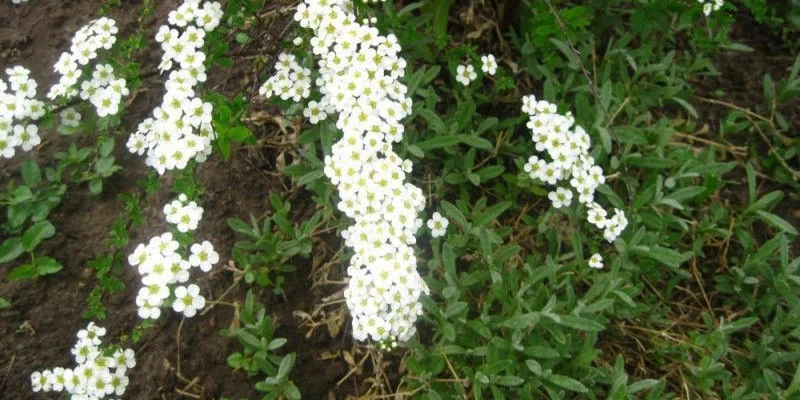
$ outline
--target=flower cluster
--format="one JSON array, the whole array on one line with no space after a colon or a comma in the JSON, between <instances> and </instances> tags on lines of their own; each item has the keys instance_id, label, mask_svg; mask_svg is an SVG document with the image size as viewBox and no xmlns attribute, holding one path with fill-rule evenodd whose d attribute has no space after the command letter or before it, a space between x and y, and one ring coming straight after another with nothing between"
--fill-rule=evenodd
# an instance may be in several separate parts
<instances>
[{"instance_id":1,"label":"flower cluster","mask_svg":"<svg viewBox=\"0 0 800 400\"><path fill-rule=\"evenodd\" d=\"M408 340L415 332L414 323L423 310L418 298L429 290L416 270L416 257L412 246L416 241L415 234L424 222L417 216L424 209L425 199L421 189L404 181L412 168L411 160L402 160L392 149L392 143L402 141L404 130L401 120L411 111L411 100L407 95L407 87L399 81L405 72L406 62L399 54L400 47L394 35L383 36L368 20L357 22L350 0L306 0L298 6L294 19L301 27L311 29L314 36L308 41L317 60L318 70L314 81L321 95L319 101L309 101L304 113L313 124L337 113L336 125L343 135L333 146L331 155L325 158L324 173L338 188L340 199L336 207L356 222L342 233L346 245L354 250L347 270L350 280L345 292L346 301L353 318L353 336L358 340L370 339L377 341ZM293 56L283 55L278 59L277 73L264 84L260 93L299 100L311 96L310 77L312 71L302 68Z\"/></svg>"},{"instance_id":2,"label":"flower cluster","mask_svg":"<svg viewBox=\"0 0 800 400\"><path fill-rule=\"evenodd\" d=\"M310 95L311 87L311 70L303 67L298 63L294 54L281 53L275 66L275 74L269 78L259 90L259 94L267 97L278 96L285 101L291 99L297 103ZM328 106L322 107L318 102L310 102L305 115L313 124L323 120L327 117L327 111L334 112Z\"/></svg>"},{"instance_id":3,"label":"flower cluster","mask_svg":"<svg viewBox=\"0 0 800 400\"><path fill-rule=\"evenodd\" d=\"M16 154L16 149L20 148L24 151L28 151L41 142L38 132L38 126L30 123L41 118L45 113L44 103L35 99L37 91L37 82L29 77L31 71L20 66L6 69L6 73L8 77L8 84L0 78L0 157L11 158Z\"/></svg>"},{"instance_id":4,"label":"flower cluster","mask_svg":"<svg viewBox=\"0 0 800 400\"><path fill-rule=\"evenodd\" d=\"M166 217L167 222L175 225L178 230L183 233L197 229L198 224L202 217L204 209L198 205L195 201L187 202L186 197L182 195L177 199L166 205L163 210Z\"/></svg>"},{"instance_id":5,"label":"flower cluster","mask_svg":"<svg viewBox=\"0 0 800 400\"><path fill-rule=\"evenodd\" d=\"M34 372L31 376L32 392L60 392L65 391L70 394L72 400L93 400L111 397L122 396L125 392L129 382L127 372L136 365L135 354L132 349L102 349L102 338L106 333L106 329L98 326L91 321L86 328L77 333L78 340L72 350L77 367L71 369L60 367L48 370Z\"/></svg>"},{"instance_id":6,"label":"flower cluster","mask_svg":"<svg viewBox=\"0 0 800 400\"><path fill-rule=\"evenodd\" d=\"M125 79L117 78L111 65L99 63L92 68L91 64L98 56L98 51L111 49L117 39L118 27L113 19L102 17L92 21L77 31L73 37L70 52L63 52L53 68L60 75L59 82L52 86L47 96L51 99L63 98L70 99L79 96L84 100L88 100L95 108L98 116L102 117L117 114L122 98L129 94Z\"/></svg>"},{"instance_id":7,"label":"flower cluster","mask_svg":"<svg viewBox=\"0 0 800 400\"><path fill-rule=\"evenodd\" d=\"M588 207L587 219L599 229L603 229L604 238L609 242L613 242L622 232L628 223L623 211L615 208L613 217L594 199L595 190L605 182L605 176L601 167L597 166L593 158L589 155L590 137L582 127L575 125L574 117L569 112L565 115L559 114L556 105L542 100L537 101L534 95L523 97L522 111L529 115L527 127L531 129L536 151L542 153L541 157L536 155L530 157L524 167L524 171L533 179L558 187L548 195L554 208L570 206L576 192L579 202ZM592 266L596 268L602 267L602 259L593 257ZM569 186L557 186L562 182L568 182Z\"/></svg>"},{"instance_id":8,"label":"flower cluster","mask_svg":"<svg viewBox=\"0 0 800 400\"><path fill-rule=\"evenodd\" d=\"M477 79L478 76L474 66L470 64L464 64L462 65L458 65L456 71L456 81L465 86L467 86ZM481 55L481 71L486 74L491 75L495 75L498 67L495 57L491 54Z\"/></svg>"},{"instance_id":9,"label":"flower cluster","mask_svg":"<svg viewBox=\"0 0 800 400\"><path fill-rule=\"evenodd\" d=\"M696 0L703 5L703 12L705 16L709 16L712 11L718 11L724 4L724 0Z\"/></svg>"},{"instance_id":10,"label":"flower cluster","mask_svg":"<svg viewBox=\"0 0 800 400\"><path fill-rule=\"evenodd\" d=\"M180 252L181 244L174 238L172 233L168 232L152 238L147 244L139 244L128 258L129 264L137 268L142 277L142 287L138 293L136 300L139 317L146 319L158 319L161 314L161 308L173 294L172 308L177 312L183 313L187 317L192 317L205 306L205 299L199 292L199 288L196 284L180 285L189 282L191 268L195 267L207 273L220 259L209 241L190 245L188 259L183 257ZM204 210L194 202L187 202L186 196L181 194L177 200L165 206L164 211L167 221L175 225L182 232L195 230ZM169 290L174 285L174 290Z\"/></svg>"},{"instance_id":11,"label":"flower cluster","mask_svg":"<svg viewBox=\"0 0 800 400\"><path fill-rule=\"evenodd\" d=\"M185 168L189 161L204 162L213 150L211 143L215 133L211 122L213 106L196 95L195 89L198 84L206 81L206 53L202 51L206 34L217 27L223 13L219 2L207 2L201 4L201 0L186 0L177 9L170 12L168 18L169 25L162 25L154 38L160 43L164 53L159 67L160 71L169 71L169 77L165 84L166 92L160 105L153 110L153 117L145 119L138 127L137 131L130 136L127 145L130 152L140 155L146 154L146 164L154 168L162 175L168 170Z\"/></svg>"}]
</instances>

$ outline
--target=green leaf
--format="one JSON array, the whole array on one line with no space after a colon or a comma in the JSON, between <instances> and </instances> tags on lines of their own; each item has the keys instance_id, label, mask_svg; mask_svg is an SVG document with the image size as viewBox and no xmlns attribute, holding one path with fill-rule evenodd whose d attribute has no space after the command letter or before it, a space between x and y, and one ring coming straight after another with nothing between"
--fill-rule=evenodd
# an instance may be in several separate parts
<instances>
[{"instance_id":1,"label":"green leaf","mask_svg":"<svg viewBox=\"0 0 800 400\"><path fill-rule=\"evenodd\" d=\"M108 138L103 139L101 144L99 148L99 153L102 158L106 158L106 157L110 156L114 149L115 142L113 138L108 137Z\"/></svg>"},{"instance_id":2,"label":"green leaf","mask_svg":"<svg viewBox=\"0 0 800 400\"><path fill-rule=\"evenodd\" d=\"M236 42L242 45L246 44L250 41L250 37L245 33L243 32L240 32L236 33L235 38Z\"/></svg>"},{"instance_id":3,"label":"green leaf","mask_svg":"<svg viewBox=\"0 0 800 400\"><path fill-rule=\"evenodd\" d=\"M419 158L423 158L424 157L424 153L422 149L421 149L416 145L409 145L407 148L408 152L415 156Z\"/></svg>"},{"instance_id":4,"label":"green leaf","mask_svg":"<svg viewBox=\"0 0 800 400\"><path fill-rule=\"evenodd\" d=\"M432 32L435 39L446 34L449 16L451 15L449 11L455 0L439 0L434 2L433 1L434 7L432 25Z\"/></svg>"},{"instance_id":5,"label":"green leaf","mask_svg":"<svg viewBox=\"0 0 800 400\"><path fill-rule=\"evenodd\" d=\"M114 163L115 159L112 155L108 157L99 158L95 164L95 171L100 175L104 177L108 177L112 175L116 170Z\"/></svg>"},{"instance_id":6,"label":"green leaf","mask_svg":"<svg viewBox=\"0 0 800 400\"><path fill-rule=\"evenodd\" d=\"M91 194L96 195L100 194L102 191L103 186L103 182L101 178L97 177L98 178L91 179L89 182L89 190Z\"/></svg>"},{"instance_id":7,"label":"green leaf","mask_svg":"<svg viewBox=\"0 0 800 400\"><path fill-rule=\"evenodd\" d=\"M475 132L476 135L480 135L493 127L498 124L498 119L494 117L491 117L484 119L479 125Z\"/></svg>"},{"instance_id":8,"label":"green leaf","mask_svg":"<svg viewBox=\"0 0 800 400\"><path fill-rule=\"evenodd\" d=\"M237 337L242 344L247 348L253 350L265 350L265 346L257 337L252 334L248 332L240 329L237 333Z\"/></svg>"},{"instance_id":9,"label":"green leaf","mask_svg":"<svg viewBox=\"0 0 800 400\"><path fill-rule=\"evenodd\" d=\"M765 210L781 200L784 194L780 191L773 191L761 197L756 200L747 208L747 212L751 212L759 210ZM753 186L755 183L753 180Z\"/></svg>"},{"instance_id":10,"label":"green leaf","mask_svg":"<svg viewBox=\"0 0 800 400\"><path fill-rule=\"evenodd\" d=\"M32 251L45 239L52 237L55 233L55 227L47 220L43 220L33 225L25 231L22 237L22 244L26 251Z\"/></svg>"},{"instance_id":11,"label":"green leaf","mask_svg":"<svg viewBox=\"0 0 800 400\"><path fill-rule=\"evenodd\" d=\"M234 354L230 354L227 358L227 363L231 368L235 369L239 369L243 367L244 365L244 358L242 354L240 353L232 353Z\"/></svg>"},{"instance_id":12,"label":"green leaf","mask_svg":"<svg viewBox=\"0 0 800 400\"><path fill-rule=\"evenodd\" d=\"M782 218L772 213L765 211L761 210L757 210L756 214L769 224L778 229L792 235L798 235L798 230L788 222Z\"/></svg>"},{"instance_id":13,"label":"green leaf","mask_svg":"<svg viewBox=\"0 0 800 400\"><path fill-rule=\"evenodd\" d=\"M63 266L56 260L52 258L48 257L41 257L36 260L37 274L40 276L52 274L57 272L63 269Z\"/></svg>"},{"instance_id":14,"label":"green leaf","mask_svg":"<svg viewBox=\"0 0 800 400\"><path fill-rule=\"evenodd\" d=\"M417 148L423 151L434 149L450 147L458 145L461 141L458 135L450 135L446 136L442 136L436 137L420 142L416 144Z\"/></svg>"},{"instance_id":15,"label":"green leaf","mask_svg":"<svg viewBox=\"0 0 800 400\"><path fill-rule=\"evenodd\" d=\"M525 382L521 377L515 376L497 376L493 381L494 384L504 386L518 386Z\"/></svg>"},{"instance_id":16,"label":"green leaf","mask_svg":"<svg viewBox=\"0 0 800 400\"><path fill-rule=\"evenodd\" d=\"M240 143L247 144L254 144L256 141L256 139L252 132L245 126L235 126L237 127L230 128L225 131L225 135L229 140Z\"/></svg>"},{"instance_id":17,"label":"green leaf","mask_svg":"<svg viewBox=\"0 0 800 400\"><path fill-rule=\"evenodd\" d=\"M660 157L635 157L631 156L626 158L625 161L626 165L641 167L648 169L659 169L670 168L678 165L677 161Z\"/></svg>"},{"instance_id":18,"label":"green leaf","mask_svg":"<svg viewBox=\"0 0 800 400\"><path fill-rule=\"evenodd\" d=\"M672 97L669 99L677 103L689 112L689 114L693 116L697 120L698 116L696 109L689 103L685 100L681 98L677 97Z\"/></svg>"},{"instance_id":19,"label":"green leaf","mask_svg":"<svg viewBox=\"0 0 800 400\"><path fill-rule=\"evenodd\" d=\"M746 328L754 324L760 320L756 317L745 317L734 321L735 322L720 324L719 330L726 334L727 334L741 330Z\"/></svg>"},{"instance_id":20,"label":"green leaf","mask_svg":"<svg viewBox=\"0 0 800 400\"><path fill-rule=\"evenodd\" d=\"M537 312L532 312L514 316L508 319L502 323L502 326L515 329L525 329L533 326L540 321L540 314Z\"/></svg>"},{"instance_id":21,"label":"green leaf","mask_svg":"<svg viewBox=\"0 0 800 400\"><path fill-rule=\"evenodd\" d=\"M543 372L540 363L535 360L531 359L527 359L529 360L526 360L526 365L531 372L538 376L542 375Z\"/></svg>"},{"instance_id":22,"label":"green leaf","mask_svg":"<svg viewBox=\"0 0 800 400\"><path fill-rule=\"evenodd\" d=\"M279 365L278 370L277 376L279 379L287 377L289 373L290 373L294 366L296 357L295 353L290 353L284 357Z\"/></svg>"},{"instance_id":23,"label":"green leaf","mask_svg":"<svg viewBox=\"0 0 800 400\"><path fill-rule=\"evenodd\" d=\"M35 265L31 264L25 264L15 268L11 271L7 277L7 279L11 281L18 280L27 279L31 279L37 276L37 269Z\"/></svg>"},{"instance_id":24,"label":"green leaf","mask_svg":"<svg viewBox=\"0 0 800 400\"><path fill-rule=\"evenodd\" d=\"M287 399L292 400L300 400L302 397L300 392L296 385L290 381L285 383L285 385L283 388L283 393Z\"/></svg>"},{"instance_id":25,"label":"green leaf","mask_svg":"<svg viewBox=\"0 0 800 400\"><path fill-rule=\"evenodd\" d=\"M41 181L42 176L40 168L36 160L32 158L28 158L22 163L21 168L21 173L24 183L28 186L34 186L38 185Z\"/></svg>"},{"instance_id":26,"label":"green leaf","mask_svg":"<svg viewBox=\"0 0 800 400\"><path fill-rule=\"evenodd\" d=\"M605 327L599 323L593 320L572 315L559 315L560 321L558 322L560 325L579 330L586 331L601 331L605 329Z\"/></svg>"},{"instance_id":27,"label":"green leaf","mask_svg":"<svg viewBox=\"0 0 800 400\"><path fill-rule=\"evenodd\" d=\"M584 385L578 381L572 378L563 375L552 374L545 377L550 382L565 389L572 391L583 393L587 393L588 389Z\"/></svg>"},{"instance_id":28,"label":"green leaf","mask_svg":"<svg viewBox=\"0 0 800 400\"><path fill-rule=\"evenodd\" d=\"M15 259L21 255L24 251L24 247L22 241L19 237L12 237L5 240L0 247L0 264L9 262Z\"/></svg>"},{"instance_id":29,"label":"green leaf","mask_svg":"<svg viewBox=\"0 0 800 400\"><path fill-rule=\"evenodd\" d=\"M495 220L506 210L513 204L511 201L502 201L504 202L497 203L474 220L474 226L485 226Z\"/></svg>"},{"instance_id":30,"label":"green leaf","mask_svg":"<svg viewBox=\"0 0 800 400\"><path fill-rule=\"evenodd\" d=\"M9 301L8 301L4 298L0 297L0 309L6 309L10 307L11 305Z\"/></svg>"},{"instance_id":31,"label":"green leaf","mask_svg":"<svg viewBox=\"0 0 800 400\"><path fill-rule=\"evenodd\" d=\"M461 226L462 229L466 231L471 227L464 215L456 206L451 203L447 201L443 201L440 203L440 207L446 216Z\"/></svg>"},{"instance_id":32,"label":"green leaf","mask_svg":"<svg viewBox=\"0 0 800 400\"><path fill-rule=\"evenodd\" d=\"M628 394L634 394L638 392L652 387L659 383L659 380L653 379L644 379L631 384L628 388Z\"/></svg>"},{"instance_id":33,"label":"green leaf","mask_svg":"<svg viewBox=\"0 0 800 400\"><path fill-rule=\"evenodd\" d=\"M248 236L252 236L254 233L253 227L252 227L243 221L235 218L230 218L226 220L229 227L234 231L241 234Z\"/></svg>"},{"instance_id":34,"label":"green leaf","mask_svg":"<svg viewBox=\"0 0 800 400\"><path fill-rule=\"evenodd\" d=\"M437 133L443 134L447 132L446 126L440 117L432 111L426 108L418 109L418 114L423 117L426 121L430 129Z\"/></svg>"},{"instance_id":35,"label":"green leaf","mask_svg":"<svg viewBox=\"0 0 800 400\"><path fill-rule=\"evenodd\" d=\"M284 338L277 338L275 339L274 339L268 344L267 349L271 351L271 350L275 350L285 345L286 344L288 340Z\"/></svg>"},{"instance_id":36,"label":"green leaf","mask_svg":"<svg viewBox=\"0 0 800 400\"><path fill-rule=\"evenodd\" d=\"M679 268L682 263L688 260L691 256L692 252L681 253L675 250L658 246L637 246L632 249L634 253L652 259L670 267Z\"/></svg>"},{"instance_id":37,"label":"green leaf","mask_svg":"<svg viewBox=\"0 0 800 400\"><path fill-rule=\"evenodd\" d=\"M315 181L323 177L324 175L324 171L320 170L314 170L302 176L298 181L298 185L306 185Z\"/></svg>"},{"instance_id":38,"label":"green leaf","mask_svg":"<svg viewBox=\"0 0 800 400\"><path fill-rule=\"evenodd\" d=\"M468 135L459 135L461 142L475 148L487 150L492 150L494 147L492 143L488 140L481 137Z\"/></svg>"}]
</instances>

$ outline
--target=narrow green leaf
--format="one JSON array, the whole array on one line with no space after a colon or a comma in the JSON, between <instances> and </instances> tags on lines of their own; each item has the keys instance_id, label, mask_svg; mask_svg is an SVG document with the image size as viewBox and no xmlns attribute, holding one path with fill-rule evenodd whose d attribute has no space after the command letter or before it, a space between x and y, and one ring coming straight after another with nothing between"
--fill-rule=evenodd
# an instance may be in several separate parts
<instances>
[{"instance_id":1,"label":"narrow green leaf","mask_svg":"<svg viewBox=\"0 0 800 400\"><path fill-rule=\"evenodd\" d=\"M511 201L504 201L496 204L483 213L477 218L473 221L475 226L485 226L495 220L506 210L513 204Z\"/></svg>"},{"instance_id":2,"label":"narrow green leaf","mask_svg":"<svg viewBox=\"0 0 800 400\"><path fill-rule=\"evenodd\" d=\"M290 353L284 357L279 365L277 376L279 379L287 377L289 373L290 373L294 366L296 357L295 353Z\"/></svg>"},{"instance_id":3,"label":"narrow green leaf","mask_svg":"<svg viewBox=\"0 0 800 400\"><path fill-rule=\"evenodd\" d=\"M533 326L540 321L540 314L537 312L532 312L514 316L508 319L502 323L502 326L509 328L516 329L525 329Z\"/></svg>"},{"instance_id":4,"label":"narrow green leaf","mask_svg":"<svg viewBox=\"0 0 800 400\"><path fill-rule=\"evenodd\" d=\"M443 134L447 132L446 126L442 120L437 114L430 110L425 108L418 109L418 114L425 119L430 129L437 133Z\"/></svg>"},{"instance_id":5,"label":"narrow green leaf","mask_svg":"<svg viewBox=\"0 0 800 400\"><path fill-rule=\"evenodd\" d=\"M603 325L593 320L586 318L579 317L572 315L559 315L560 320L559 324L567 327L579 330L586 331L601 331L605 329Z\"/></svg>"},{"instance_id":6,"label":"narrow green leaf","mask_svg":"<svg viewBox=\"0 0 800 400\"><path fill-rule=\"evenodd\" d=\"M450 135L446 136L442 136L436 137L420 142L416 144L417 148L423 151L434 149L450 147L458 145L461 141L458 135Z\"/></svg>"},{"instance_id":7,"label":"narrow green leaf","mask_svg":"<svg viewBox=\"0 0 800 400\"><path fill-rule=\"evenodd\" d=\"M578 381L572 378L563 375L551 374L545 378L550 382L565 389L581 393L587 393L588 389L584 385Z\"/></svg>"},{"instance_id":8,"label":"narrow green leaf","mask_svg":"<svg viewBox=\"0 0 800 400\"><path fill-rule=\"evenodd\" d=\"M697 120L698 116L696 109L689 103L685 100L679 97L672 97L669 99L677 103L685 109L691 115Z\"/></svg>"},{"instance_id":9,"label":"narrow green leaf","mask_svg":"<svg viewBox=\"0 0 800 400\"><path fill-rule=\"evenodd\" d=\"M315 181L322 178L324 175L324 171L320 170L314 170L302 176L298 181L298 185L306 185Z\"/></svg>"},{"instance_id":10,"label":"narrow green leaf","mask_svg":"<svg viewBox=\"0 0 800 400\"><path fill-rule=\"evenodd\" d=\"M495 147L490 141L481 137L468 135L459 135L461 142L469 146L480 149L487 150L491 150Z\"/></svg>"},{"instance_id":11,"label":"narrow green leaf","mask_svg":"<svg viewBox=\"0 0 800 400\"><path fill-rule=\"evenodd\" d=\"M249 236L253 235L253 227L241 220L234 218L228 218L227 221L228 226L233 230L238 233Z\"/></svg>"},{"instance_id":12,"label":"narrow green leaf","mask_svg":"<svg viewBox=\"0 0 800 400\"><path fill-rule=\"evenodd\" d=\"M521 385L525 381L521 377L515 376L499 376L494 378L493 383L497 385L506 386L517 386Z\"/></svg>"},{"instance_id":13,"label":"narrow green leaf","mask_svg":"<svg viewBox=\"0 0 800 400\"><path fill-rule=\"evenodd\" d=\"M248 332L240 329L237 333L237 337L242 344L248 348L252 350L265 350L265 346L257 337L252 334Z\"/></svg>"},{"instance_id":14,"label":"narrow green leaf","mask_svg":"<svg viewBox=\"0 0 800 400\"><path fill-rule=\"evenodd\" d=\"M763 210L759 210L755 213L769 224L778 229L792 235L798 235L798 232L796 228L792 226L789 222L778 216L772 213Z\"/></svg>"},{"instance_id":15,"label":"narrow green leaf","mask_svg":"<svg viewBox=\"0 0 800 400\"><path fill-rule=\"evenodd\" d=\"M447 201L443 201L439 204L442 210L447 217L457 223L465 231L469 230L470 225L464 215L456 206L451 203Z\"/></svg>"}]
</instances>

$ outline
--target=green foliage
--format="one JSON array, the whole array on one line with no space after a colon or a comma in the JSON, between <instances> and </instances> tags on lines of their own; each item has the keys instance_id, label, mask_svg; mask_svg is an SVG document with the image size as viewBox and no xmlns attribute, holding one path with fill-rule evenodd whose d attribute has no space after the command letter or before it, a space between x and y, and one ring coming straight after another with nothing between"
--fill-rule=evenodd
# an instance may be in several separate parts
<instances>
[{"instance_id":1,"label":"green foliage","mask_svg":"<svg viewBox=\"0 0 800 400\"><path fill-rule=\"evenodd\" d=\"M786 217L781 201L794 196L798 144L784 106L797 96L799 59L783 79L763 78L763 105L755 111L728 103L721 89L705 95L695 82L720 76L712 60L721 52L753 52L747 45L730 40L732 4L706 18L695 2L625 1L608 0L583 4L562 1L522 2L499 46L486 48L482 37L453 36L474 29L461 17L473 11L453 2L430 0L402 5L386 2L380 14L358 2L359 15L378 15L382 31L397 34L410 65L404 79L415 104L397 153L415 162L415 180L423 180L430 204L452 222L445 239L433 239L424 275L433 295L424 299L423 334L409 343L403 364L407 370L397 391L419 398L650 398L789 398L800 390L796 327L800 260L789 256L799 231ZM519 109L521 95L531 94L558 104L561 112L570 111L592 137L592 155L605 170L608 181L599 190L600 201L625 210L631 222L621 238L609 245L584 220L584 207L555 211L547 207L547 190L520 171L533 147ZM304 162L289 166L282 171L314 193L318 205L331 208L321 162L339 133L326 122L306 128L298 137ZM476 64L480 54L502 50L511 72L503 63L495 78L481 77L466 88L453 80L457 64ZM753 155L766 143L770 153L745 164L732 142L745 142ZM585 260L598 250L604 255L605 271L589 270ZM709 104L726 107L719 125L705 119ZM731 195L746 177L748 197ZM766 174L785 186L775 187L757 176Z\"/></svg>"},{"instance_id":2,"label":"green foliage","mask_svg":"<svg viewBox=\"0 0 800 400\"><path fill-rule=\"evenodd\" d=\"M797 33L800 29L800 2L794 0L782 2L775 2L763 0L744 0L743 3L748 10L759 24L765 25L780 34L787 36ZM800 42L790 43L796 49Z\"/></svg>"},{"instance_id":3,"label":"green foliage","mask_svg":"<svg viewBox=\"0 0 800 400\"><path fill-rule=\"evenodd\" d=\"M240 121L247 109L248 104L243 95L240 94L231 100L221 94L210 92L205 95L205 99L213 104L213 123L216 134L216 143L222 156L226 159L230 158L231 152L231 145L234 143L245 144L254 144L256 141L254 134Z\"/></svg>"},{"instance_id":4,"label":"green foliage","mask_svg":"<svg viewBox=\"0 0 800 400\"><path fill-rule=\"evenodd\" d=\"M289 399L301 399L299 390L289 378L295 362L295 354L291 353L281 357L275 353L287 343L287 339L274 337L274 330L272 318L267 315L264 306L256 302L253 292L249 289L244 305L239 314L240 318L236 326L221 332L225 336L237 339L243 347L242 351L231 354L227 359L228 365L237 370L244 370L250 376L267 376L254 385L257 390L265 393L262 399L267 400L284 398Z\"/></svg>"},{"instance_id":5,"label":"green foliage","mask_svg":"<svg viewBox=\"0 0 800 400\"><path fill-rule=\"evenodd\" d=\"M283 273L295 272L295 266L288 262L297 255L307 259L311 251L311 236L321 218L321 213L315 213L313 217L298 226L289 220L289 215L291 204L284 201L274 193L270 193L270 202L273 208L272 215L264 217L260 224L253 215L249 224L241 220L232 218L227 220L229 227L238 234L242 235L244 239L235 243L233 249L233 258L237 265L244 270L244 280L249 284L255 283L263 287L271 286L276 294L281 294L284 281Z\"/></svg>"}]
</instances>

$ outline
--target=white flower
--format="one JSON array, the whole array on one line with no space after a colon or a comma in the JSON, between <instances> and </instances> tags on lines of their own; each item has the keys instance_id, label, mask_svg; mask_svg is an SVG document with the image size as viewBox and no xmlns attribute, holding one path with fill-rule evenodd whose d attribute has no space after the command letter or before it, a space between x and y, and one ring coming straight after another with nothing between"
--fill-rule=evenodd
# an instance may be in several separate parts
<instances>
[{"instance_id":1,"label":"white flower","mask_svg":"<svg viewBox=\"0 0 800 400\"><path fill-rule=\"evenodd\" d=\"M491 54L481 56L481 68L482 72L486 73L489 75L494 75L498 67L495 57Z\"/></svg>"},{"instance_id":2,"label":"white flower","mask_svg":"<svg viewBox=\"0 0 800 400\"><path fill-rule=\"evenodd\" d=\"M50 388L48 380L48 375L42 373L45 372L50 372L46 370L42 372L36 371L31 374L31 379L32 391L35 392L43 391L47 392Z\"/></svg>"},{"instance_id":3,"label":"white flower","mask_svg":"<svg viewBox=\"0 0 800 400\"><path fill-rule=\"evenodd\" d=\"M724 0L698 0L699 3L703 4L703 13L706 17L710 15L712 11L718 11L724 4Z\"/></svg>"},{"instance_id":4,"label":"white flower","mask_svg":"<svg viewBox=\"0 0 800 400\"><path fill-rule=\"evenodd\" d=\"M449 224L449 221L445 218L438 212L434 212L431 219L427 220L427 226L431 231L432 237L440 237L444 235Z\"/></svg>"},{"instance_id":5,"label":"white flower","mask_svg":"<svg viewBox=\"0 0 800 400\"><path fill-rule=\"evenodd\" d=\"M60 113L62 125L70 127L76 127L79 125L82 118L81 114L74 109L75 108L70 107L65 109Z\"/></svg>"},{"instance_id":6,"label":"white flower","mask_svg":"<svg viewBox=\"0 0 800 400\"><path fill-rule=\"evenodd\" d=\"M189 258L189 262L192 266L199 267L204 272L210 271L215 264L219 261L219 256L211 243L207 241L203 241L201 244L193 244L191 247L191 255Z\"/></svg>"},{"instance_id":7,"label":"white flower","mask_svg":"<svg viewBox=\"0 0 800 400\"><path fill-rule=\"evenodd\" d=\"M123 350L118 348L115 352L113 357L115 358L117 367L119 369L130 369L136 366L135 354L132 349L127 349Z\"/></svg>"},{"instance_id":8,"label":"white flower","mask_svg":"<svg viewBox=\"0 0 800 400\"><path fill-rule=\"evenodd\" d=\"M93 323L95 322L90 322L86 329L80 330L77 334L79 341L84 341L91 344L95 346L99 346L102 341L102 336L106 335L106 329L98 326Z\"/></svg>"},{"instance_id":9,"label":"white flower","mask_svg":"<svg viewBox=\"0 0 800 400\"><path fill-rule=\"evenodd\" d=\"M188 287L180 286L176 287L174 292L175 300L173 303L173 309L177 312L182 312L187 317L192 317L196 314L197 310L202 309L205 305L205 298L199 294L199 287L191 283Z\"/></svg>"},{"instance_id":10,"label":"white flower","mask_svg":"<svg viewBox=\"0 0 800 400\"><path fill-rule=\"evenodd\" d=\"M601 255L596 253L589 258L588 265L592 268L599 269L603 268L603 260Z\"/></svg>"},{"instance_id":11,"label":"white flower","mask_svg":"<svg viewBox=\"0 0 800 400\"><path fill-rule=\"evenodd\" d=\"M477 74L475 71L474 66L470 65L459 65L457 68L456 80L464 86L468 86L471 82L477 79Z\"/></svg>"},{"instance_id":12,"label":"white flower","mask_svg":"<svg viewBox=\"0 0 800 400\"><path fill-rule=\"evenodd\" d=\"M572 200L573 194L570 190L559 187L555 191L551 191L548 195L548 198L551 200L553 207L557 209L565 206L569 206Z\"/></svg>"}]
</instances>

